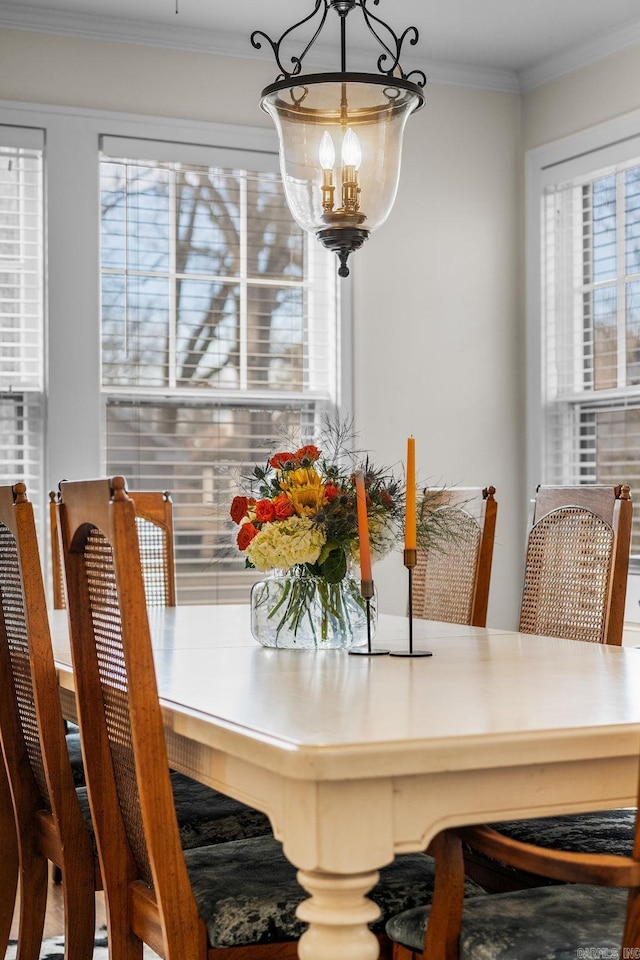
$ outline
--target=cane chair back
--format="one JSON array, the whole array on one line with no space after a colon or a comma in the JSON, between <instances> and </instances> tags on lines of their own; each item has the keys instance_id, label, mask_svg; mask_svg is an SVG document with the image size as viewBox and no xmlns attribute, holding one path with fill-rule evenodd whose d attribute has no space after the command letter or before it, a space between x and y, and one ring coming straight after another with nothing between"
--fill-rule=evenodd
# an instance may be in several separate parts
<instances>
[{"instance_id":1,"label":"cane chair back","mask_svg":"<svg viewBox=\"0 0 640 960\"><path fill-rule=\"evenodd\" d=\"M78 801L66 747L57 676L53 656L32 504L28 500L23 482L0 488L0 690L0 737L12 797L20 864L20 905L19 956L36 960L39 954L46 904L49 860L61 869L64 881L65 931L65 955L80 959L92 957L95 921L94 890L100 884L90 834Z\"/></svg>"},{"instance_id":2,"label":"cane chair back","mask_svg":"<svg viewBox=\"0 0 640 960\"><path fill-rule=\"evenodd\" d=\"M183 851L178 836L144 592L133 500L128 497L124 477L60 485L59 519L65 562L73 664L90 802L104 882L111 956L120 960L140 960L142 940L167 960L284 960L298 956L296 941L305 930L294 911L306 897L296 878L296 871L271 835ZM392 904L429 899L433 880L433 861L421 854L407 854L380 871L381 881L371 893L386 917Z\"/></svg>"},{"instance_id":3,"label":"cane chair back","mask_svg":"<svg viewBox=\"0 0 640 960\"><path fill-rule=\"evenodd\" d=\"M532 506L532 519L528 542L519 628L520 632L621 645L622 640L632 518L632 504L628 486L583 485L575 487L540 486Z\"/></svg>"},{"instance_id":4,"label":"cane chair back","mask_svg":"<svg viewBox=\"0 0 640 960\"><path fill-rule=\"evenodd\" d=\"M136 503L136 521L147 604L151 606L176 606L174 534L173 529L173 504L169 491L135 491L128 494ZM54 609L61 609L65 607L63 562L59 539L57 509L58 494L53 491L49 493L50 501L50 534Z\"/></svg>"},{"instance_id":5,"label":"cane chair back","mask_svg":"<svg viewBox=\"0 0 640 960\"><path fill-rule=\"evenodd\" d=\"M418 549L417 562L413 572L413 615L420 618L485 627L486 622L497 510L494 486L483 488L458 488L442 491L442 505L436 509L448 512L452 533L445 543L428 549Z\"/></svg>"}]
</instances>

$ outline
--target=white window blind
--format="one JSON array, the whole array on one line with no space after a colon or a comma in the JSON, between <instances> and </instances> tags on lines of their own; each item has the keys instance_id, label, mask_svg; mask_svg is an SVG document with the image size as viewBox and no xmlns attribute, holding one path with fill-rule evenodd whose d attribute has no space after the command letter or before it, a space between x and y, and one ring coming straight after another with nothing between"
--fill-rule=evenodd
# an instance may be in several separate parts
<instances>
[{"instance_id":1,"label":"white window blind","mask_svg":"<svg viewBox=\"0 0 640 960\"><path fill-rule=\"evenodd\" d=\"M546 188L543 200L543 325L544 341L545 481L553 483L629 483L634 501L634 522L632 540L632 567L640 571L640 159L604 169Z\"/></svg>"},{"instance_id":2,"label":"white window blind","mask_svg":"<svg viewBox=\"0 0 640 960\"><path fill-rule=\"evenodd\" d=\"M124 473L132 489L169 489L174 501L177 577L180 602L246 602L251 581L235 543L236 528L229 517L229 504L257 463L263 466L272 441L284 435L307 439L322 416L335 406L339 369L339 319L334 259L300 231L287 210L274 158L225 150L221 166L216 155L205 165L202 147L195 156L173 144L151 151L153 145L103 140L101 167L102 237L102 387L106 403L106 462L109 473ZM144 159L144 146L153 157Z\"/></svg>"},{"instance_id":3,"label":"white window blind","mask_svg":"<svg viewBox=\"0 0 640 960\"><path fill-rule=\"evenodd\" d=\"M9 484L21 479L26 482L30 498L36 504L43 502L44 373L43 322L43 138L40 131L0 127L0 444L2 448L0 483Z\"/></svg>"}]
</instances>

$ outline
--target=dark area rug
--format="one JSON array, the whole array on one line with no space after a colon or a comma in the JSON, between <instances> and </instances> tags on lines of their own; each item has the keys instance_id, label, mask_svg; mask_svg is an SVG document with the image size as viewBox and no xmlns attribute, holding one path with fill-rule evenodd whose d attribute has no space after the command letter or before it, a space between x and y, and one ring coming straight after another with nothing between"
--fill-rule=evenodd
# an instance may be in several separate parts
<instances>
[{"instance_id":1,"label":"dark area rug","mask_svg":"<svg viewBox=\"0 0 640 960\"><path fill-rule=\"evenodd\" d=\"M40 960L64 960L64 935L46 939L42 943L40 954ZM96 931L93 960L108 960L109 956L107 942L106 929L104 927ZM4 960L15 960L17 951L17 940L10 940ZM157 955L146 946L144 952L145 960L156 960Z\"/></svg>"}]
</instances>

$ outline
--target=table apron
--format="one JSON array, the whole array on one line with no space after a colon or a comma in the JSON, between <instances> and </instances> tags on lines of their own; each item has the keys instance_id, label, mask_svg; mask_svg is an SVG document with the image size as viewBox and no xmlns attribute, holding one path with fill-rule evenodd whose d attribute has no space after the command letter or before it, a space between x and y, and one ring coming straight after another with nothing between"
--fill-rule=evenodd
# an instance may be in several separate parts
<instances>
[{"instance_id":1,"label":"table apron","mask_svg":"<svg viewBox=\"0 0 640 960\"><path fill-rule=\"evenodd\" d=\"M541 816L635 805L638 770L638 755L479 769L332 781L298 780L186 738L170 729L165 730L171 766L266 813L291 862L304 870L321 870L340 874L376 869L390 862L396 853L424 850L433 836L446 827L511 818Z\"/></svg>"}]
</instances>

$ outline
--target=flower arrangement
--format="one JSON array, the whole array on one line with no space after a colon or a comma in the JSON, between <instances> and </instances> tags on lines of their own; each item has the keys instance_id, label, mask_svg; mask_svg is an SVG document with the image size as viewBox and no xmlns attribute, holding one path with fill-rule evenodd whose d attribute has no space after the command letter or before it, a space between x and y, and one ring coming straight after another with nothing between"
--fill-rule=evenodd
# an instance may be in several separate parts
<instances>
[{"instance_id":1,"label":"flower arrangement","mask_svg":"<svg viewBox=\"0 0 640 960\"><path fill-rule=\"evenodd\" d=\"M309 443L297 449L281 450L270 457L265 465L255 467L249 480L251 495L234 496L229 513L238 527L237 544L249 568L288 574L282 592L274 599L274 587L257 585L269 622L275 626L275 643L284 629L296 636L304 626L316 629L318 610L311 611L314 603L320 610L319 640L327 642L332 629L338 639L353 638L355 620L363 618L366 605L355 579L349 576L351 565L360 562L356 494L356 472L363 472L371 553L373 559L380 559L399 543L403 532L405 496L404 483L397 479L390 468L377 468L368 457L353 452L348 441L348 427L328 426L319 446ZM444 536L443 522L422 498L418 523L418 540L423 546ZM440 491L433 491L433 506L441 505ZM252 607L260 606L252 595Z\"/></svg>"}]
</instances>

